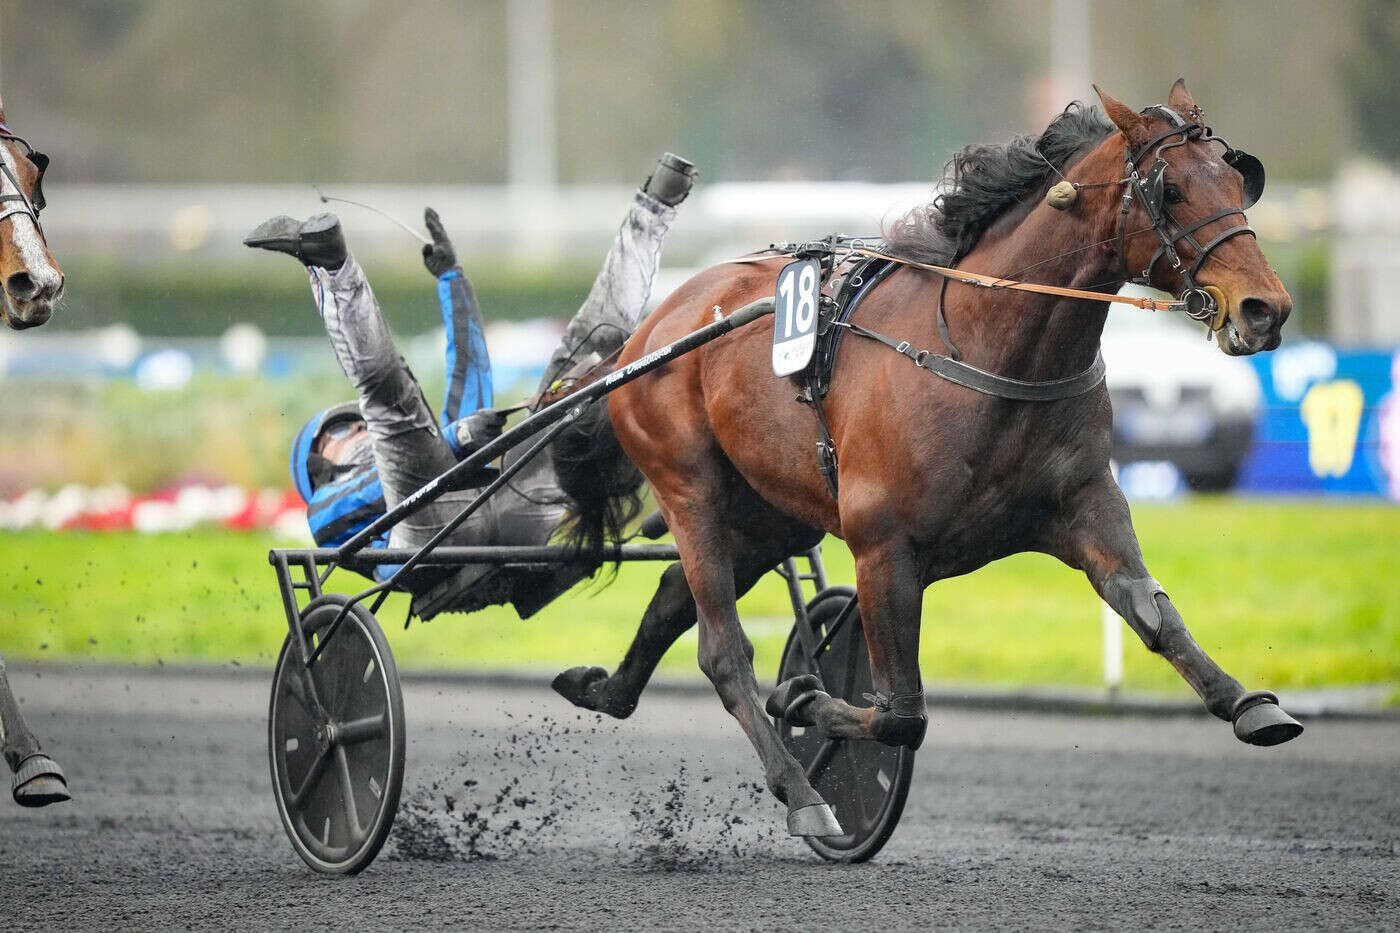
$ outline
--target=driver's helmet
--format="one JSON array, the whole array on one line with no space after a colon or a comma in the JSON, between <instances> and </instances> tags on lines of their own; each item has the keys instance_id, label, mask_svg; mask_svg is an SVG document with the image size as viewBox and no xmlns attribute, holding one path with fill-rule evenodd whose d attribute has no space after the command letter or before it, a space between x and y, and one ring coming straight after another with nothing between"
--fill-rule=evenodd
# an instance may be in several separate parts
<instances>
[{"instance_id":1,"label":"driver's helmet","mask_svg":"<svg viewBox=\"0 0 1400 933\"><path fill-rule=\"evenodd\" d=\"M317 438L328 428L338 423L363 419L358 402L352 401L328 408L312 416L296 434L290 453L290 473L294 486L301 497L309 504L315 489L320 484L312 478L318 471L313 468L314 449Z\"/></svg>"}]
</instances>

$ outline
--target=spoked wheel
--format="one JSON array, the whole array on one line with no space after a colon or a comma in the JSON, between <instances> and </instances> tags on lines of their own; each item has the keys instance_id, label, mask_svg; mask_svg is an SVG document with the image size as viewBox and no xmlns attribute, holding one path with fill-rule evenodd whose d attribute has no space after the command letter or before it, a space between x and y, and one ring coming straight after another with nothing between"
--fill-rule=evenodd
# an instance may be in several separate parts
<instances>
[{"instance_id":1,"label":"spoked wheel","mask_svg":"<svg viewBox=\"0 0 1400 933\"><path fill-rule=\"evenodd\" d=\"M400 683L386 639L369 609L356 603L311 668L309 692L299 650L289 637L285 640L275 671L269 718L269 750L273 787L281 820L297 854L316 871L329 874L356 874L372 862L389 834L398 808L405 761L404 713ZM325 595L311 602L302 613L302 625L313 651L348 600L342 595Z\"/></svg>"},{"instance_id":2,"label":"spoked wheel","mask_svg":"<svg viewBox=\"0 0 1400 933\"><path fill-rule=\"evenodd\" d=\"M805 768L812 785L833 810L847 835L835 837L804 837L808 845L827 861L863 862L875 855L889 839L900 819L912 778L915 751L902 747L891 747L872 740L825 739L815 728L794 727L779 719L778 725L786 747ZM805 673L817 673L828 693L860 707L870 705L861 695L873 691L868 654L858 608L853 604L856 594L850 587L831 587L816 595L807 607L807 616L820 649L815 660L808 658L796 628L789 634L777 682Z\"/></svg>"}]
</instances>

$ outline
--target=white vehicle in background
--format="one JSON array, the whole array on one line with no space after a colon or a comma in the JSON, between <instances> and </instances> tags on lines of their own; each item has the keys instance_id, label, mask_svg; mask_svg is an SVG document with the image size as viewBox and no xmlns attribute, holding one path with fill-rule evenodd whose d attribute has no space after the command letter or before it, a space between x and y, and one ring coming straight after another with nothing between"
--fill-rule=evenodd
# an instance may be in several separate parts
<instances>
[{"instance_id":1,"label":"white vehicle in background","mask_svg":"<svg viewBox=\"0 0 1400 933\"><path fill-rule=\"evenodd\" d=\"M1169 462L1175 466L1191 489L1223 490L1231 487L1250 448L1262 400L1260 382L1253 365L1244 359L1226 356L1205 335L1204 326L1172 313L1148 312L1122 303L1112 305L1101 343L1113 409L1114 460L1121 466L1141 462ZM1162 298L1163 294L1127 285L1122 293L1147 294Z\"/></svg>"}]
</instances>

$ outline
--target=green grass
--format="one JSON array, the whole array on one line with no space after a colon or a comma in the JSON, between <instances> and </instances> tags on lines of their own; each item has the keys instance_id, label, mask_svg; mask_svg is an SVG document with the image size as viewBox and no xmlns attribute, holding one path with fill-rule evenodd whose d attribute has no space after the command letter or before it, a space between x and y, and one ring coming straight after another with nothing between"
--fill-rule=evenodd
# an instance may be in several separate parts
<instances>
[{"instance_id":1,"label":"green grass","mask_svg":"<svg viewBox=\"0 0 1400 933\"><path fill-rule=\"evenodd\" d=\"M1149 566L1171 595L1203 647L1247 685L1280 688L1400 682L1400 509L1380 504L1338 504L1199 498L1180 505L1141 505L1133 510ZM276 542L266 536L200 531L172 535L7 533L4 547L12 570L0 591L0 651L13 657L102 659L112 661L271 664L284 627L266 550ZM927 683L1090 686L1100 683L1099 606L1083 577L1045 556L1022 555L926 591L921 656ZM614 667L654 586L661 565L631 565L609 587L580 588L527 622L496 607L471 617L448 616L403 630L404 598L393 597L380 613L402 667L554 670L582 662ZM782 581L770 576L741 603L761 679L773 676L790 614ZM1128 690L1185 693L1177 674L1126 633L1125 686ZM693 632L673 649L662 664L669 674L697 676ZM852 558L840 542L830 540L825 553L832 582L853 582Z\"/></svg>"}]
</instances>

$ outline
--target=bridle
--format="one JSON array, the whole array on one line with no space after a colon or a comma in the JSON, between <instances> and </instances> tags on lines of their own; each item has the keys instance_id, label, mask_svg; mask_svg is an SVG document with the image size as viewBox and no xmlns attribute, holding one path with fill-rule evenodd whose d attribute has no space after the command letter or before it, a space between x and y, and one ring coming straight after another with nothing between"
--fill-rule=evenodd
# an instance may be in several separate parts
<instances>
[{"instance_id":1,"label":"bridle","mask_svg":"<svg viewBox=\"0 0 1400 933\"><path fill-rule=\"evenodd\" d=\"M1234 147L1199 121L1205 116L1198 107L1190 110L1191 121L1165 106L1155 105L1142 112L1164 118L1172 125L1136 149L1125 141L1125 187L1115 235L1116 247L1125 278L1134 284L1149 285L1153 269L1164 255L1185 285L1178 297L1182 310L1191 318L1206 323L1212 333L1224 326L1226 307L1218 288L1198 285L1194 278L1213 250L1231 238L1242 234L1257 235L1249 224L1237 224L1220 233L1202 245L1193 234L1218 221L1236 214L1241 216L1261 197L1265 181L1263 164L1255 157ZM1168 212L1164 198L1164 175L1167 165L1163 152L1195 140L1215 141L1225 147L1224 161L1241 174L1244 181L1244 205L1222 208L1185 227ZM1136 276L1128 267L1126 257L1126 225L1134 197L1142 205L1161 244ZM1195 252L1195 259L1188 268L1181 259L1176 245L1184 240ZM1137 166L1150 152L1156 158L1144 175Z\"/></svg>"},{"instance_id":2,"label":"bridle","mask_svg":"<svg viewBox=\"0 0 1400 933\"><path fill-rule=\"evenodd\" d=\"M1162 115L1173 125L1135 149L1125 140L1123 178L1089 183L1069 182L1051 162L1045 162L1073 191L1124 186L1122 205L1113 237L1089 243L1039 261L1009 276L994 276L900 257L867 247L858 239L850 251L937 273L945 280L985 288L1015 290L1095 302L1112 301L1156 311L1180 310L1196 320L1206 323L1212 334L1223 326L1227 309L1221 292L1213 286L1198 286L1195 276L1214 249L1239 234L1256 235L1251 226L1239 223L1201 245L1193 234L1220 219L1244 212L1259 200L1265 184L1264 166L1255 156L1240 150L1199 122L1205 115L1199 108L1192 108L1190 122L1166 106L1154 105L1142 113ZM1243 206L1223 208L1187 226L1176 221L1166 208L1164 197L1166 161L1162 152L1201 139L1224 146L1224 162L1241 174L1245 188ZM1019 276L1035 267L1113 242L1122 274L1116 281L1150 286L1151 271L1164 255L1184 281L1184 288L1174 300L1128 295L1107 296L1095 287L1077 288L1022 281ZM1134 275L1126 262L1127 239L1150 230L1156 233L1161 244L1139 274ZM1141 203L1151 225L1128 231L1126 226L1134 198ZM1185 240L1197 253L1189 269L1182 261L1176 245ZM1156 157L1150 169L1142 174L1136 166L1151 152ZM738 261L760 261L774 248ZM942 290L937 311L942 321Z\"/></svg>"},{"instance_id":3,"label":"bridle","mask_svg":"<svg viewBox=\"0 0 1400 933\"><path fill-rule=\"evenodd\" d=\"M24 148L27 157L37 170L33 198L26 196L23 185L5 160L0 158L0 173L15 187L15 193L0 193L0 221L17 214L30 217L42 238L44 233L38 217L46 204L42 189L42 181L50 161L47 155L38 151L25 139L12 132L4 123L0 121L0 140L16 142Z\"/></svg>"},{"instance_id":4,"label":"bridle","mask_svg":"<svg viewBox=\"0 0 1400 933\"><path fill-rule=\"evenodd\" d=\"M944 314L944 296L949 281L989 289L1006 289L1094 302L1120 302L1151 310L1179 310L1206 324L1212 334L1223 328L1228 308L1218 287L1198 285L1194 278L1213 250L1236 235L1256 235L1248 224L1237 224L1201 245L1194 235L1214 222L1238 214L1258 201L1265 183L1264 167L1256 157L1237 149L1200 122L1205 113L1193 106L1188 119L1158 104L1142 112L1162 116L1172 125L1135 149L1125 138L1124 176L1114 180L1086 183L1070 182L1042 153L1041 158L1063 180L1055 188L1069 188L1067 199L1053 208L1072 203L1079 190L1124 186L1115 235L1039 261L1007 277L988 275L893 255L867 246L861 238L835 237L809 244L777 244L735 262L763 262L774 254L797 255L841 252L934 272L943 278L935 308L940 337L948 351L947 356L915 348L907 341L890 338L848 319L829 323L888 346L936 376L982 393L1006 399L1033 401L1055 401L1084 394L1103 382L1105 369L1101 353L1088 369L1069 377L1043 381L1021 381L985 371L964 362L951 339ZM1244 180L1244 205L1223 208L1187 226L1175 220L1166 208L1164 175L1167 167L1164 151L1198 140L1221 143L1225 150L1223 158ZM1184 281L1184 288L1175 300L1133 295L1109 295L1096 289L1111 282L1083 289L1022 281L1019 276L1033 267L1114 242L1121 275L1112 281L1148 285L1154 267L1164 255ZM1126 262L1127 239L1154 230L1161 244L1138 275L1133 275ZM1129 231L1126 226L1134 198L1142 204L1151 226ZM1187 268L1176 247L1184 240L1196 251L1195 261ZM818 401L809 389L807 400L816 403L825 439L822 444L831 446ZM1156 158L1145 175L1136 167L1151 152Z\"/></svg>"}]
</instances>

